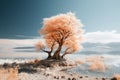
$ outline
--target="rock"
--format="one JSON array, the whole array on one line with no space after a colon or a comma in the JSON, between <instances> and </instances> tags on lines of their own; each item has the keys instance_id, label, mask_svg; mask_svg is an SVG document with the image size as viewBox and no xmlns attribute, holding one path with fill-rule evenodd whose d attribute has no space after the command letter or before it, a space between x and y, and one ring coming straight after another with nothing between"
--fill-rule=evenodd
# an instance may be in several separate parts
<instances>
[{"instance_id":1,"label":"rock","mask_svg":"<svg viewBox=\"0 0 120 80\"><path fill-rule=\"evenodd\" d=\"M10 68L12 66L10 64L6 63L4 63L2 67L6 68Z\"/></svg>"},{"instance_id":2,"label":"rock","mask_svg":"<svg viewBox=\"0 0 120 80\"><path fill-rule=\"evenodd\" d=\"M55 79L58 77L54 76L54 80Z\"/></svg>"},{"instance_id":3,"label":"rock","mask_svg":"<svg viewBox=\"0 0 120 80\"><path fill-rule=\"evenodd\" d=\"M76 78L72 78L72 80L76 80Z\"/></svg>"},{"instance_id":4,"label":"rock","mask_svg":"<svg viewBox=\"0 0 120 80\"><path fill-rule=\"evenodd\" d=\"M40 60L39 59L35 59L34 62L34 63L38 63Z\"/></svg>"},{"instance_id":5,"label":"rock","mask_svg":"<svg viewBox=\"0 0 120 80\"><path fill-rule=\"evenodd\" d=\"M49 76L51 74L46 74L46 76Z\"/></svg>"},{"instance_id":6,"label":"rock","mask_svg":"<svg viewBox=\"0 0 120 80\"><path fill-rule=\"evenodd\" d=\"M68 80L71 80L71 78L68 78Z\"/></svg>"},{"instance_id":7,"label":"rock","mask_svg":"<svg viewBox=\"0 0 120 80\"><path fill-rule=\"evenodd\" d=\"M56 76L54 76L54 79L59 79L59 75L58 77Z\"/></svg>"},{"instance_id":8,"label":"rock","mask_svg":"<svg viewBox=\"0 0 120 80\"><path fill-rule=\"evenodd\" d=\"M112 80L116 80L118 79L114 77L112 78L110 79Z\"/></svg>"},{"instance_id":9,"label":"rock","mask_svg":"<svg viewBox=\"0 0 120 80\"><path fill-rule=\"evenodd\" d=\"M80 78L83 78L83 76L80 76Z\"/></svg>"},{"instance_id":10,"label":"rock","mask_svg":"<svg viewBox=\"0 0 120 80\"><path fill-rule=\"evenodd\" d=\"M63 70L59 70L62 71L67 71L67 69L61 69Z\"/></svg>"},{"instance_id":11,"label":"rock","mask_svg":"<svg viewBox=\"0 0 120 80\"><path fill-rule=\"evenodd\" d=\"M59 75L58 77L55 78L58 79L59 79Z\"/></svg>"},{"instance_id":12,"label":"rock","mask_svg":"<svg viewBox=\"0 0 120 80\"><path fill-rule=\"evenodd\" d=\"M61 76L61 78L65 78L65 76Z\"/></svg>"},{"instance_id":13,"label":"rock","mask_svg":"<svg viewBox=\"0 0 120 80\"><path fill-rule=\"evenodd\" d=\"M102 78L102 80L105 80L105 78Z\"/></svg>"}]
</instances>

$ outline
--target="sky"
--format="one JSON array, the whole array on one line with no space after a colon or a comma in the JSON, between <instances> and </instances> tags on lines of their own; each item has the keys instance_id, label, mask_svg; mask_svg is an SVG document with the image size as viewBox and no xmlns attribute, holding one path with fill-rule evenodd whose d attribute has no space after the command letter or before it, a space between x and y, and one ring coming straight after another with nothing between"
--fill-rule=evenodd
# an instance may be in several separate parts
<instances>
[{"instance_id":1,"label":"sky","mask_svg":"<svg viewBox=\"0 0 120 80\"><path fill-rule=\"evenodd\" d=\"M3 55L11 56L10 52L11 53L15 53L16 57L16 48L19 47L25 48L24 51L25 52L26 52L25 50L27 48L31 50L27 52L32 51L31 47L35 47L33 46L41 39L39 34L38 32L42 26L43 24L42 25L43 18L46 18L57 15L58 14L64 13L71 12L75 13L77 18L79 18L84 25L83 30L84 28L85 32L83 35L85 39L84 43L85 42L92 43L105 43L103 44L110 43L115 43L120 44L120 0L0 0L0 54L1 58ZM23 53L22 55L26 53Z\"/></svg>"},{"instance_id":2,"label":"sky","mask_svg":"<svg viewBox=\"0 0 120 80\"><path fill-rule=\"evenodd\" d=\"M50 17L61 13L74 12L84 25L84 29L86 34L92 32L97 32L99 31L104 32L108 31L112 33L115 31L116 33L120 33L120 4L120 0L75 0L77 1L73 0L0 0L0 39L22 39L33 38L40 35L37 33L42 26L42 22L43 18Z\"/></svg>"}]
</instances>

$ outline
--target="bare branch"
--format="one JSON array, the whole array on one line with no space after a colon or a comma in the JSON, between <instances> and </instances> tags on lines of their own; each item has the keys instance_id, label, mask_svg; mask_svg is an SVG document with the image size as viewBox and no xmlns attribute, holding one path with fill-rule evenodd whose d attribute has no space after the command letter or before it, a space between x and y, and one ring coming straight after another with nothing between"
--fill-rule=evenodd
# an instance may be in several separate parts
<instances>
[{"instance_id":1,"label":"bare branch","mask_svg":"<svg viewBox=\"0 0 120 80\"><path fill-rule=\"evenodd\" d=\"M50 53L51 51L52 53L55 43L55 41L54 41L51 47Z\"/></svg>"},{"instance_id":2,"label":"bare branch","mask_svg":"<svg viewBox=\"0 0 120 80\"><path fill-rule=\"evenodd\" d=\"M67 51L71 48L69 46L65 51L62 56L63 57L67 54L71 54L73 52L69 52Z\"/></svg>"},{"instance_id":3,"label":"bare branch","mask_svg":"<svg viewBox=\"0 0 120 80\"><path fill-rule=\"evenodd\" d=\"M43 52L50 53L50 51L45 51L47 50L42 49Z\"/></svg>"},{"instance_id":4,"label":"bare branch","mask_svg":"<svg viewBox=\"0 0 120 80\"><path fill-rule=\"evenodd\" d=\"M65 33L67 34L64 36L64 40L68 38L70 36L71 32L69 31Z\"/></svg>"}]
</instances>

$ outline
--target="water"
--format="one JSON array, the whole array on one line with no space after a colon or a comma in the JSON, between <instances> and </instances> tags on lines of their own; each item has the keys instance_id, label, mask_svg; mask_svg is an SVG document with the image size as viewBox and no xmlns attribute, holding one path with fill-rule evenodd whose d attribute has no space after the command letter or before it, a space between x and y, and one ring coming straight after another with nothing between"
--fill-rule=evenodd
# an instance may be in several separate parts
<instances>
[{"instance_id":1,"label":"water","mask_svg":"<svg viewBox=\"0 0 120 80\"><path fill-rule=\"evenodd\" d=\"M66 56L67 57L71 60L73 60L73 61L77 59L78 60L80 60L86 63L82 64L75 68L73 68L67 71L71 73L76 73L88 75L99 76L103 76L110 77L114 75L115 74L120 74L120 43L110 43L106 44L98 43L84 43L83 45L84 49L80 52ZM35 52L35 51L34 47L27 47L15 48L15 47L12 49L8 51L3 51L5 50L2 46L1 48L2 50L0 52L0 64L9 63L18 62L16 63L21 63L26 62L32 60L36 58L42 59L46 57L48 55L45 53ZM107 69L103 72L98 70L93 71L89 69L90 64L89 62L85 62L86 60L86 58L95 57L97 56L101 56L105 59L103 60L105 65Z\"/></svg>"},{"instance_id":2,"label":"water","mask_svg":"<svg viewBox=\"0 0 120 80\"><path fill-rule=\"evenodd\" d=\"M88 65L84 64L85 65L80 65L76 67L69 70L67 71L70 73L76 73L81 74L94 76L103 77L103 76L106 77L111 77L115 74L120 74L120 64L119 67L117 66L112 65L114 66L106 66L109 67L109 68L105 70L105 72L98 70L90 70ZM83 67L84 67L84 68L83 69Z\"/></svg>"}]
</instances>

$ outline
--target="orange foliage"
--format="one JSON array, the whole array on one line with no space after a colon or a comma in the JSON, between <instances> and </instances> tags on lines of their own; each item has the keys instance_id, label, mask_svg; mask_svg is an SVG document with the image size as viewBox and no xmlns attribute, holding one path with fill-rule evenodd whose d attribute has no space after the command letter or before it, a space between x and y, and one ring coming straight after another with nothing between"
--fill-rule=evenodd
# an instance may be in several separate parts
<instances>
[{"instance_id":1,"label":"orange foliage","mask_svg":"<svg viewBox=\"0 0 120 80\"><path fill-rule=\"evenodd\" d=\"M46 44L48 48L52 48L51 47L53 44L54 42L54 46L59 47L59 45L63 46L67 49L65 51L66 53L64 54L68 54L81 50L82 48L80 44L83 40L82 35L83 31L82 28L83 24L81 23L79 19L76 18L75 14L74 14L70 12L66 14L62 14L54 16L49 18L45 18L43 21L43 26L41 30L40 29L40 34L44 36L43 37L45 40ZM40 50L42 46L43 47L41 43L38 43L37 46L40 47Z\"/></svg>"}]
</instances>

